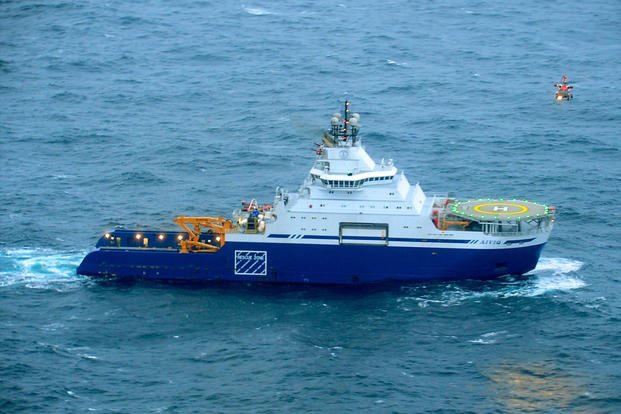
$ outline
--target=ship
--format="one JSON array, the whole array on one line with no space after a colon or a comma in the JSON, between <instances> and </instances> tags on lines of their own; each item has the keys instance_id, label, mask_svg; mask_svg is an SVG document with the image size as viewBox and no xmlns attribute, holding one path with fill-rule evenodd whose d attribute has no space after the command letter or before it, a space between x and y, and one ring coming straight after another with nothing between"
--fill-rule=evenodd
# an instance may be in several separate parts
<instances>
[{"instance_id":1,"label":"ship","mask_svg":"<svg viewBox=\"0 0 621 414\"><path fill-rule=\"evenodd\" d=\"M390 159L373 160L362 144L360 114L350 112L349 103L346 99L343 112L331 115L330 125L315 145L315 158L309 173L296 192L277 187L272 203L259 203L254 199L242 202L229 216L178 216L173 220L178 226L176 230L135 230L117 228L103 234L97 242L95 250L87 254L77 269L78 274L101 278L196 282L228 282L339 285L374 284L388 282L404 283L435 280L491 279L507 275L523 275L534 269L552 230L555 219L555 207L530 201L507 198L461 199L446 195L427 196L419 184L412 185L402 170Z\"/></svg>"}]
</instances>

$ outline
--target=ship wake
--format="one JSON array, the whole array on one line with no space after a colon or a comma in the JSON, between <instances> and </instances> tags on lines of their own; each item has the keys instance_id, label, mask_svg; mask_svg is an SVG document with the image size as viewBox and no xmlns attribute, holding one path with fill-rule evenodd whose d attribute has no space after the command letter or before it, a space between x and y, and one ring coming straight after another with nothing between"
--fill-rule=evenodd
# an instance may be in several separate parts
<instances>
[{"instance_id":1,"label":"ship wake","mask_svg":"<svg viewBox=\"0 0 621 414\"><path fill-rule=\"evenodd\" d=\"M574 274L582 268L584 262L563 258L541 258L533 273L536 277L533 280L533 284L530 296L538 296L553 291L564 291L568 290L579 289L586 286L585 282Z\"/></svg>"},{"instance_id":2,"label":"ship wake","mask_svg":"<svg viewBox=\"0 0 621 414\"><path fill-rule=\"evenodd\" d=\"M22 286L35 289L43 289L66 290L79 286L85 278L76 274L76 268L86 252L62 252L49 249L31 248L0 249L0 288L12 286Z\"/></svg>"},{"instance_id":3,"label":"ship wake","mask_svg":"<svg viewBox=\"0 0 621 414\"><path fill-rule=\"evenodd\" d=\"M518 297L535 297L553 294L557 292L565 292L586 287L586 283L575 274L583 267L583 262L564 258L541 258L537 266L531 274L518 277L507 277L489 281L440 282L427 285L413 285L403 286L402 291L407 295L398 299L405 309L411 310L410 305L414 302L421 308L432 306L456 306L464 303L489 299L511 298Z\"/></svg>"}]
</instances>

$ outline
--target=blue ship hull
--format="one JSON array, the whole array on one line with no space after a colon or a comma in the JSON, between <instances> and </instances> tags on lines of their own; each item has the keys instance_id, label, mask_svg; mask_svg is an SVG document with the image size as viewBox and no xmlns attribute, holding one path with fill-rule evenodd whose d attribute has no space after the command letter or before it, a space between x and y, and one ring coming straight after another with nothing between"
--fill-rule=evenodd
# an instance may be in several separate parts
<instances>
[{"instance_id":1,"label":"blue ship hull","mask_svg":"<svg viewBox=\"0 0 621 414\"><path fill-rule=\"evenodd\" d=\"M432 280L487 279L509 274L521 275L535 268L544 244L506 248L491 248L483 249L349 245L235 242L229 241L215 253L180 252L172 243L147 248L133 244L130 240L122 246L108 246L101 239L98 245L99 249L88 254L78 268L79 274L97 277L114 277L120 279L137 279L202 282L219 281L280 283L335 284L364 284L394 281L409 282Z\"/></svg>"}]
</instances>

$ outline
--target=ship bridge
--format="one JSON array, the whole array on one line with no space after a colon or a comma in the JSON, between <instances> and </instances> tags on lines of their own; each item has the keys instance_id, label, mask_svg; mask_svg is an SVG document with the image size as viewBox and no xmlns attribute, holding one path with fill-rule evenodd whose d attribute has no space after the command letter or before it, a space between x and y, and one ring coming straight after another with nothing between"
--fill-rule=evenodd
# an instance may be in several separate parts
<instances>
[{"instance_id":1,"label":"ship bridge","mask_svg":"<svg viewBox=\"0 0 621 414\"><path fill-rule=\"evenodd\" d=\"M330 129L322 135L322 141L315 150L317 157L306 179L297 194L291 194L288 209L292 211L301 211L318 208L324 211L352 213L352 208L364 209L382 214L420 214L426 198L424 193L418 184L411 186L404 173L395 166L392 159L382 159L376 162L367 153L358 134L360 129L360 115L356 113L349 114L349 102L345 101L345 112L332 114Z\"/></svg>"},{"instance_id":2,"label":"ship bridge","mask_svg":"<svg viewBox=\"0 0 621 414\"><path fill-rule=\"evenodd\" d=\"M343 191L360 190L365 187L393 182L398 171L391 160L376 163L364 149L358 136L360 115L356 113L349 115L349 102L345 101L345 114L335 113L331 119L331 129L323 134L322 141L316 151L317 159L310 171L311 183L332 190Z\"/></svg>"}]
</instances>

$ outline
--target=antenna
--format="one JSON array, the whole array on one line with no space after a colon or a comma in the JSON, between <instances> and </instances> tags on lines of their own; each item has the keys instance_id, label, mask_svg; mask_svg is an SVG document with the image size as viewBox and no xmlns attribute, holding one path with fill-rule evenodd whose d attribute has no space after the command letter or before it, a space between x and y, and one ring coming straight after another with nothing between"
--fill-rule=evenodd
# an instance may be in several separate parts
<instances>
[{"instance_id":1,"label":"antenna","mask_svg":"<svg viewBox=\"0 0 621 414\"><path fill-rule=\"evenodd\" d=\"M346 146L355 144L357 141L357 135L360 128L359 121L361 116L357 113L350 113L349 107L350 103L347 97L344 103L344 114L336 113L333 114L330 121L331 126L329 132L332 137L333 142L338 146Z\"/></svg>"}]
</instances>

